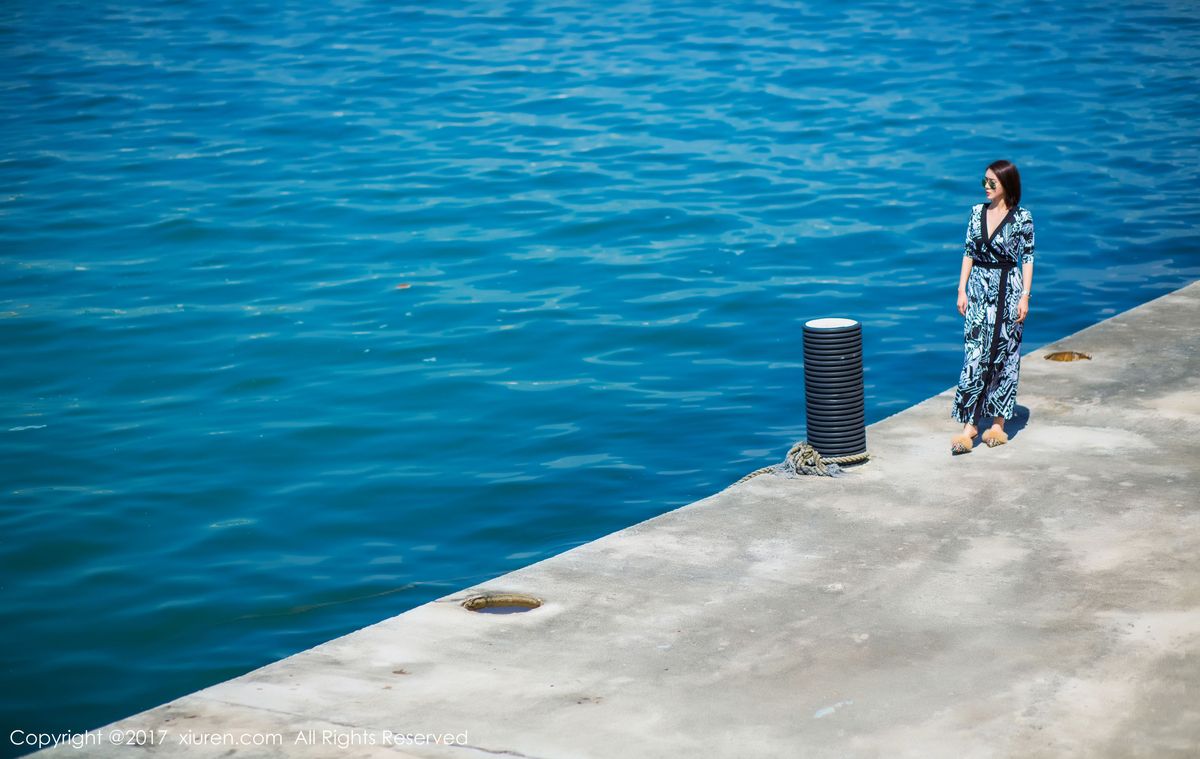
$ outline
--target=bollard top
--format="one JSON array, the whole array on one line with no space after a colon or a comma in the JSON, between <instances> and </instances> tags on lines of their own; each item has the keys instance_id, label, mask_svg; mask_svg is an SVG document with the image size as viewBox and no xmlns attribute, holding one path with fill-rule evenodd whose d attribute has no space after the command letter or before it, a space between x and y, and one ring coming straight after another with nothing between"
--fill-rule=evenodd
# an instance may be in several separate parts
<instances>
[{"instance_id":1,"label":"bollard top","mask_svg":"<svg viewBox=\"0 0 1200 759\"><path fill-rule=\"evenodd\" d=\"M804 329L812 331L844 331L859 326L859 322L853 319L833 317L813 319L804 323Z\"/></svg>"}]
</instances>

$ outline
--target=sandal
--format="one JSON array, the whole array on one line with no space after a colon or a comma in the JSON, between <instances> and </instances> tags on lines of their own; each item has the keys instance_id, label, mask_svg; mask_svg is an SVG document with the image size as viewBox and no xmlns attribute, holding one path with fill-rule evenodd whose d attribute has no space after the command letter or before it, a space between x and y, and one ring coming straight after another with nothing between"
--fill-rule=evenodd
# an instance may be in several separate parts
<instances>
[{"instance_id":1,"label":"sandal","mask_svg":"<svg viewBox=\"0 0 1200 759\"><path fill-rule=\"evenodd\" d=\"M973 440L965 434L958 434L952 438L951 451L952 455L959 455L971 451L973 447Z\"/></svg>"},{"instance_id":2,"label":"sandal","mask_svg":"<svg viewBox=\"0 0 1200 759\"><path fill-rule=\"evenodd\" d=\"M994 426L983 433L982 439L985 444L992 448L1005 444L1009 438L1003 429Z\"/></svg>"},{"instance_id":3,"label":"sandal","mask_svg":"<svg viewBox=\"0 0 1200 759\"><path fill-rule=\"evenodd\" d=\"M951 441L951 451L952 455L958 455L972 451L974 438L978 433L978 428L971 424L972 433L969 435L964 432L954 436Z\"/></svg>"}]
</instances>

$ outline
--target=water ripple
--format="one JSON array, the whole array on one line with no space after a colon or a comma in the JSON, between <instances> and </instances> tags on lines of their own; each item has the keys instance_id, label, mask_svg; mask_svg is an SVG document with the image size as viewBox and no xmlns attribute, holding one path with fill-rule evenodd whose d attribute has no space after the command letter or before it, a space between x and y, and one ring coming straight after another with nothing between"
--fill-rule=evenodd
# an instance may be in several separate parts
<instances>
[{"instance_id":1,"label":"water ripple","mask_svg":"<svg viewBox=\"0 0 1200 759\"><path fill-rule=\"evenodd\" d=\"M1152 0L1128 7L1077 1L1051 7L979 6L968 22L957 3L479 3L417 8L348 0L284 4L272 15L213 0L199 3L23 4L6 9L0 53L0 273L1 405L0 569L23 582L4 585L0 623L5 632L0 704L24 731L83 730L175 697L707 495L783 454L804 432L800 324L813 316L848 315L864 321L869 423L953 385L961 358L961 321L954 304L963 230L986 163L1005 156L1019 164L1037 227L1038 261L1026 343L1035 347L1200 277L1195 240L1200 16L1194 3ZM678 445L702 446L704 466L679 466Z\"/></svg>"}]
</instances>

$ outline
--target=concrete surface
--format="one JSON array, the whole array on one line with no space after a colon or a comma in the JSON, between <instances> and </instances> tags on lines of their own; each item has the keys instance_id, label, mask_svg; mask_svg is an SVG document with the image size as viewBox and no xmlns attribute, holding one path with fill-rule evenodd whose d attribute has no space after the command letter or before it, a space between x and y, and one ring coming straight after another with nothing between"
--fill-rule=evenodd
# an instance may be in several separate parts
<instances>
[{"instance_id":1,"label":"concrete surface","mask_svg":"<svg viewBox=\"0 0 1200 759\"><path fill-rule=\"evenodd\" d=\"M349 756L589 758L625 757L1159 757L1200 755L1200 364L1200 283L1196 283L1024 356L1016 422L1008 445L950 457L952 389L869 427L871 461L840 479L762 475L710 497L104 728L161 730L164 743L150 747L59 747L44 756ZM468 613L458 602L482 590L530 593L547 601L537 610L509 615ZM283 746L181 745L183 735L279 735ZM467 745L387 747L385 732L453 733ZM1094 360L1060 364L1041 358L1053 348L1089 352ZM312 730L316 747L295 743L296 734Z\"/></svg>"}]
</instances>

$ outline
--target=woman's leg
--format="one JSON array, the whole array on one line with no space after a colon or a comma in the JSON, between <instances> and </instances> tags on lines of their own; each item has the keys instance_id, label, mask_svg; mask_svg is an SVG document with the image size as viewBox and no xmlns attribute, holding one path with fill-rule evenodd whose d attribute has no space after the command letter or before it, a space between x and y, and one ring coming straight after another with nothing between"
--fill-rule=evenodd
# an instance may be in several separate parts
<instances>
[{"instance_id":1,"label":"woman's leg","mask_svg":"<svg viewBox=\"0 0 1200 759\"><path fill-rule=\"evenodd\" d=\"M974 422L981 394L984 390L982 380L986 358L985 338L988 333L986 319L986 301L987 291L985 279L980 270L972 270L967 283L968 304L964 318L963 333L964 354L962 366L951 411L952 419L964 424L963 434L975 434Z\"/></svg>"},{"instance_id":2,"label":"woman's leg","mask_svg":"<svg viewBox=\"0 0 1200 759\"><path fill-rule=\"evenodd\" d=\"M986 412L992 415L992 426L983 434L983 441L991 448L1008 442L1008 437L1004 429L1005 421L1014 414L1020 364L1020 349L1023 333L1023 323L1016 320L1017 309L1022 285L1019 270L1011 271L1005 309L998 314L1003 317L1000 327L999 365L995 369L997 380L995 387L986 389L987 395Z\"/></svg>"},{"instance_id":3,"label":"woman's leg","mask_svg":"<svg viewBox=\"0 0 1200 759\"><path fill-rule=\"evenodd\" d=\"M964 425L960 433L951 438L951 452L955 455L972 451L974 438L978 435L978 429L974 423L981 395L986 390L983 386L983 371L986 360L987 311L988 281L982 269L973 269L968 277L967 288L968 305L966 311L963 330L964 344L964 360L951 412L952 418Z\"/></svg>"}]
</instances>

